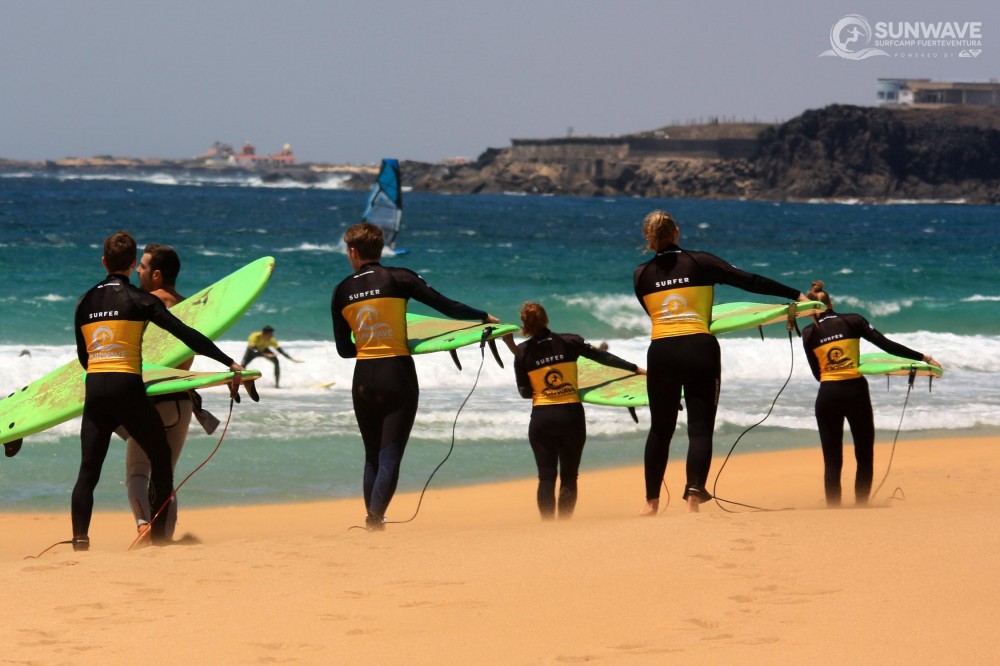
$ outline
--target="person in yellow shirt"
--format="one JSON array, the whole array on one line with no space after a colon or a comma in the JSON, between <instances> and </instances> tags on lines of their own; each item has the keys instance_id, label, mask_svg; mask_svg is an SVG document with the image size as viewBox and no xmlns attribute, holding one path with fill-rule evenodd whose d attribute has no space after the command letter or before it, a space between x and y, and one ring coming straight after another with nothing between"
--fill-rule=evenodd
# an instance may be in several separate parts
<instances>
[{"instance_id":1,"label":"person in yellow shirt","mask_svg":"<svg viewBox=\"0 0 1000 666\"><path fill-rule=\"evenodd\" d=\"M264 326L262 330L251 334L248 339L247 348L244 355L242 364L245 368L251 360L261 357L271 360L274 366L275 388L279 388L280 378L280 365L276 352L281 354L293 362L298 363L303 362L292 357L282 349L274 336L274 329L270 326Z\"/></svg>"}]
</instances>

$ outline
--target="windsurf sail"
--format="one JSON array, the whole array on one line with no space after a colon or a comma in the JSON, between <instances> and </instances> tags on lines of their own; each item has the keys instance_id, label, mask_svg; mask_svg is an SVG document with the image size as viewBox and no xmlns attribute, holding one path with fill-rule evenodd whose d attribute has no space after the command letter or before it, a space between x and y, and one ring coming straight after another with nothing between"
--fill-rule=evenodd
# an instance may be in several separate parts
<instances>
[{"instance_id":1,"label":"windsurf sail","mask_svg":"<svg viewBox=\"0 0 1000 666\"><path fill-rule=\"evenodd\" d=\"M400 179L400 172L398 160L394 159L383 159L377 179L369 195L366 208L362 220L375 224L383 229L386 247L395 250L395 243L400 229L402 216L402 189Z\"/></svg>"}]
</instances>

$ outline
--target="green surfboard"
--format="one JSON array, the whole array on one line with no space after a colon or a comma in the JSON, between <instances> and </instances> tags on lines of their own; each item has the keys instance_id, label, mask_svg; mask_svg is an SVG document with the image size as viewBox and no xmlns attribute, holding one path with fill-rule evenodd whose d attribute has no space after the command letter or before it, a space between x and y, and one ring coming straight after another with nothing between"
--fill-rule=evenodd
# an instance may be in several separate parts
<instances>
[{"instance_id":1,"label":"green surfboard","mask_svg":"<svg viewBox=\"0 0 1000 666\"><path fill-rule=\"evenodd\" d=\"M144 363L142 375L148 397L217 386L230 383L235 373L230 371L216 372L197 372L189 370L183 370ZM245 382L260 379L262 373L258 370L243 370L241 374L241 381Z\"/></svg>"},{"instance_id":2,"label":"green surfboard","mask_svg":"<svg viewBox=\"0 0 1000 666\"><path fill-rule=\"evenodd\" d=\"M858 369L861 374L866 375L909 375L912 368L917 376L923 376L942 377L943 369L921 361L917 361L884 353L867 353L860 356Z\"/></svg>"},{"instance_id":3,"label":"green surfboard","mask_svg":"<svg viewBox=\"0 0 1000 666\"><path fill-rule=\"evenodd\" d=\"M787 322L790 304L767 304L748 302L735 302L714 305L712 312L712 322L709 329L715 335L758 327L780 322ZM795 302L795 318L810 316L825 311L826 307L823 303L817 301Z\"/></svg>"},{"instance_id":4,"label":"green surfboard","mask_svg":"<svg viewBox=\"0 0 1000 666\"><path fill-rule=\"evenodd\" d=\"M426 316L407 312L406 318L407 324L408 345L412 354L420 354L454 350L466 346L480 343L487 328L491 329L486 339L493 340L509 333L519 332L519 326L508 324L484 324L478 321L468 321Z\"/></svg>"},{"instance_id":5,"label":"green surfboard","mask_svg":"<svg viewBox=\"0 0 1000 666\"><path fill-rule=\"evenodd\" d=\"M581 400L591 404L621 407L639 407L648 405L646 377L622 369L606 366L586 358L577 359L578 387Z\"/></svg>"},{"instance_id":6,"label":"green surfboard","mask_svg":"<svg viewBox=\"0 0 1000 666\"><path fill-rule=\"evenodd\" d=\"M0 400L0 443L11 442L45 430L81 414L85 395L84 370L75 359ZM188 325L214 340L224 333L246 312L262 291L274 269L273 257L263 257L204 289L171 308L171 312ZM151 323L144 333L142 350L144 362L162 366L176 366L195 354L183 343Z\"/></svg>"}]
</instances>

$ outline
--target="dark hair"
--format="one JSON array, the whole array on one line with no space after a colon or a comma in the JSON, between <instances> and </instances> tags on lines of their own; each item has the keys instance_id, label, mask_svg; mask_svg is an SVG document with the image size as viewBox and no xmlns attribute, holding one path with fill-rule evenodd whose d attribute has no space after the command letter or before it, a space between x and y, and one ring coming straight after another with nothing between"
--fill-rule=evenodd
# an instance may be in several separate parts
<instances>
[{"instance_id":1,"label":"dark hair","mask_svg":"<svg viewBox=\"0 0 1000 666\"><path fill-rule=\"evenodd\" d=\"M150 255L149 266L149 271L159 270L161 274L165 286L174 286L181 267L181 263L177 254L172 247L164 245L150 244L143 249L144 254Z\"/></svg>"},{"instance_id":2,"label":"dark hair","mask_svg":"<svg viewBox=\"0 0 1000 666\"><path fill-rule=\"evenodd\" d=\"M274 328L268 325L269 326L264 326L262 329L262 333L272 333L274 332Z\"/></svg>"},{"instance_id":3,"label":"dark hair","mask_svg":"<svg viewBox=\"0 0 1000 666\"><path fill-rule=\"evenodd\" d=\"M522 332L527 337L532 337L539 333L548 326L549 322L548 316L544 308L541 304L534 302L527 302L522 305L520 312L522 324Z\"/></svg>"},{"instance_id":4,"label":"dark hair","mask_svg":"<svg viewBox=\"0 0 1000 666\"><path fill-rule=\"evenodd\" d=\"M136 242L127 231L121 230L106 238L103 245L103 255L105 264L109 273L118 273L126 271L133 266L136 260Z\"/></svg>"},{"instance_id":5,"label":"dark hair","mask_svg":"<svg viewBox=\"0 0 1000 666\"><path fill-rule=\"evenodd\" d=\"M369 222L361 222L349 227L344 234L345 245L355 248L363 259L380 259L384 245L384 235L381 228Z\"/></svg>"},{"instance_id":6,"label":"dark hair","mask_svg":"<svg viewBox=\"0 0 1000 666\"><path fill-rule=\"evenodd\" d=\"M819 301L826 305L828 310L832 310L832 303L829 294L824 289L825 283L821 280L814 280L809 291L806 295L807 299Z\"/></svg>"}]
</instances>

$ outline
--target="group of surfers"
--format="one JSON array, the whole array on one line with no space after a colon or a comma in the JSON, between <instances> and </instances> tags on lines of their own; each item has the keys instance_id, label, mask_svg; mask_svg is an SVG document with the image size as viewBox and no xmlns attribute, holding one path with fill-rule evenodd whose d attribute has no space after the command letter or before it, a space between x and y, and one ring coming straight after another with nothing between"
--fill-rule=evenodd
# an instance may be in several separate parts
<instances>
[{"instance_id":1,"label":"group of surfers","mask_svg":"<svg viewBox=\"0 0 1000 666\"><path fill-rule=\"evenodd\" d=\"M851 427L857 462L855 501L867 504L872 484L874 421L867 380L859 373L860 339L865 339L891 354L940 366L933 358L886 338L859 314L836 312L821 280L805 293L764 276L746 272L709 253L679 247L680 227L669 213L657 210L644 217L641 230L653 257L634 269L634 291L652 324L645 368L592 346L577 334L552 332L542 304L526 302L519 311L524 341L515 345L511 336L504 337L514 356L515 377L520 396L533 400L528 436L538 469L537 506L543 519L572 517L577 498L577 478L586 436L585 417L577 386L576 361L581 357L646 376L651 421L644 452L645 500L639 515L657 516L663 476L683 394L689 441L683 497L690 512L713 497L706 488L711 462L713 434L721 383L721 351L710 327L715 284L794 301L820 300L827 308L803 331L802 340L810 367L820 386L814 407L824 459L824 487L828 506L840 505L844 421ZM226 355L213 342L172 315L167 308L180 298L172 288L180 265L173 249L147 245L137 268L135 240L125 231L105 239L103 260L108 275L81 298L75 314L78 358L87 371L80 472L72 495L73 547L86 551L94 492L113 431L122 426L129 431L132 456L143 461L129 466L129 490L139 532L156 544L171 543L176 519L176 504L165 505L173 492L173 465L167 422L188 424L191 412L176 397L169 417L147 400L141 377L141 338L150 320L185 342L193 351L218 361L235 373L234 396L245 364L252 358L253 335L242 366ZM419 385L407 342L406 303L412 298L453 319L499 323L498 317L443 296L410 269L381 265L384 235L378 226L363 221L348 228L343 237L352 273L335 287L330 305L337 354L356 359L352 384L353 406L364 447L363 493L368 531L385 530L387 509L396 490L403 456L417 413ZM256 340L264 355L271 357L270 340ZM158 503L168 510L165 520L153 520ZM133 269L139 273L139 288L128 282Z\"/></svg>"}]
</instances>

